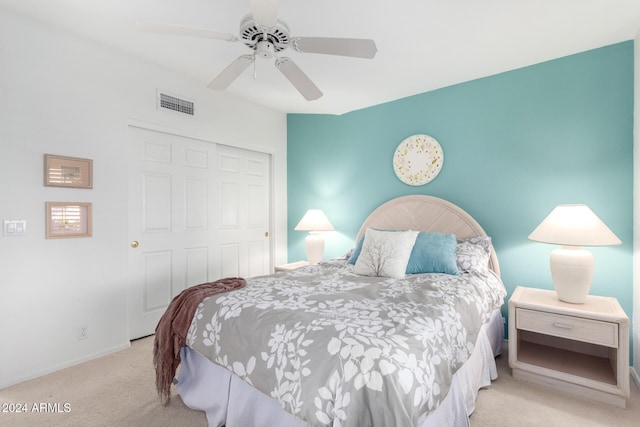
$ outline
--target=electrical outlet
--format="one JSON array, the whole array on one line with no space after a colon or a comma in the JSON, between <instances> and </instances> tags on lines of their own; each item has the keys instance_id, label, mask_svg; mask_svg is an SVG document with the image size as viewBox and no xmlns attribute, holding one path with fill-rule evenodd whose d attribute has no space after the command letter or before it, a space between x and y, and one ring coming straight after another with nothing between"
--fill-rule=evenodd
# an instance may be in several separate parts
<instances>
[{"instance_id":1,"label":"electrical outlet","mask_svg":"<svg viewBox=\"0 0 640 427\"><path fill-rule=\"evenodd\" d=\"M77 329L77 338L78 340L82 340L88 338L89 333L88 326L84 325L80 325Z\"/></svg>"}]
</instances>

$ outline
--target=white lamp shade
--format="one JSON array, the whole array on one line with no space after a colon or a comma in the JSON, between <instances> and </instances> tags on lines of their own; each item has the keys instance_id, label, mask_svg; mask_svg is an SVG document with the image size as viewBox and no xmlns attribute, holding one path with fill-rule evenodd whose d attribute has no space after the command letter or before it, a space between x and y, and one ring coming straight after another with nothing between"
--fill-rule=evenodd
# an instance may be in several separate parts
<instances>
[{"instance_id":1,"label":"white lamp shade","mask_svg":"<svg viewBox=\"0 0 640 427\"><path fill-rule=\"evenodd\" d=\"M300 221L296 226L294 230L299 231L334 231L334 228L322 210L316 209L309 209Z\"/></svg>"},{"instance_id":2,"label":"white lamp shade","mask_svg":"<svg viewBox=\"0 0 640 427\"><path fill-rule=\"evenodd\" d=\"M583 204L576 204L574 205L558 205L540 224L529 236L529 239L545 243L557 244L567 246L595 246L616 245L622 243L618 237L597 217L589 207Z\"/></svg>"}]
</instances>

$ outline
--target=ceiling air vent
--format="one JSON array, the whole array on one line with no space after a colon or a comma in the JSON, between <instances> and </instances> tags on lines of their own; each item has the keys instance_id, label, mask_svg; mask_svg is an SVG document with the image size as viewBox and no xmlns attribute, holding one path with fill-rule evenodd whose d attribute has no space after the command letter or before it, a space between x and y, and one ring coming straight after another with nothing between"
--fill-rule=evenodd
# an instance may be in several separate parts
<instances>
[{"instance_id":1,"label":"ceiling air vent","mask_svg":"<svg viewBox=\"0 0 640 427\"><path fill-rule=\"evenodd\" d=\"M175 96L170 95L163 93L159 93L159 108L166 109L182 113L193 116L194 114L194 102L179 98Z\"/></svg>"}]
</instances>

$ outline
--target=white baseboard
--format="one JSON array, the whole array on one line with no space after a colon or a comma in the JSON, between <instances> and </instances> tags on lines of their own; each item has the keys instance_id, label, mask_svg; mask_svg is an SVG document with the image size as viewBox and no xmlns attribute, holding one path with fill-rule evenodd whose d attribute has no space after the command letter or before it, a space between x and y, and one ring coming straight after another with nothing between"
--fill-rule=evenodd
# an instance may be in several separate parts
<instances>
[{"instance_id":1,"label":"white baseboard","mask_svg":"<svg viewBox=\"0 0 640 427\"><path fill-rule=\"evenodd\" d=\"M638 373L635 368L635 366L631 366L630 369L630 374L633 381L638 389L640 390L640 377Z\"/></svg>"},{"instance_id":2,"label":"white baseboard","mask_svg":"<svg viewBox=\"0 0 640 427\"><path fill-rule=\"evenodd\" d=\"M27 375L10 378L6 380L4 378L0 384L0 390L23 382L49 374L57 371L83 363L95 359L123 350L129 348L131 345L129 341L125 343L112 347L75 359L56 365L50 366L42 370L33 372Z\"/></svg>"}]
</instances>

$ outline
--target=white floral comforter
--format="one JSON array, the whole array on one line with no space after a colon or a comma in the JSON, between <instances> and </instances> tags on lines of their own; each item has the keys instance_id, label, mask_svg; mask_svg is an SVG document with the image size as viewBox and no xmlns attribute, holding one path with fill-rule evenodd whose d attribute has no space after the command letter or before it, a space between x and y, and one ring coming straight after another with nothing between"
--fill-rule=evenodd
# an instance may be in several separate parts
<instances>
[{"instance_id":1,"label":"white floral comforter","mask_svg":"<svg viewBox=\"0 0 640 427\"><path fill-rule=\"evenodd\" d=\"M189 346L215 363L228 369L265 394L277 399L285 411L314 426L415 426L422 415L434 411L447 394L452 376L471 354L481 325L493 310L502 305L506 292L502 283L492 274L466 273L460 276L437 274L408 275L405 279L360 276L353 273L352 266L341 260L332 260L315 266L249 279L245 288L205 299L197 309L186 340Z\"/></svg>"}]
</instances>

